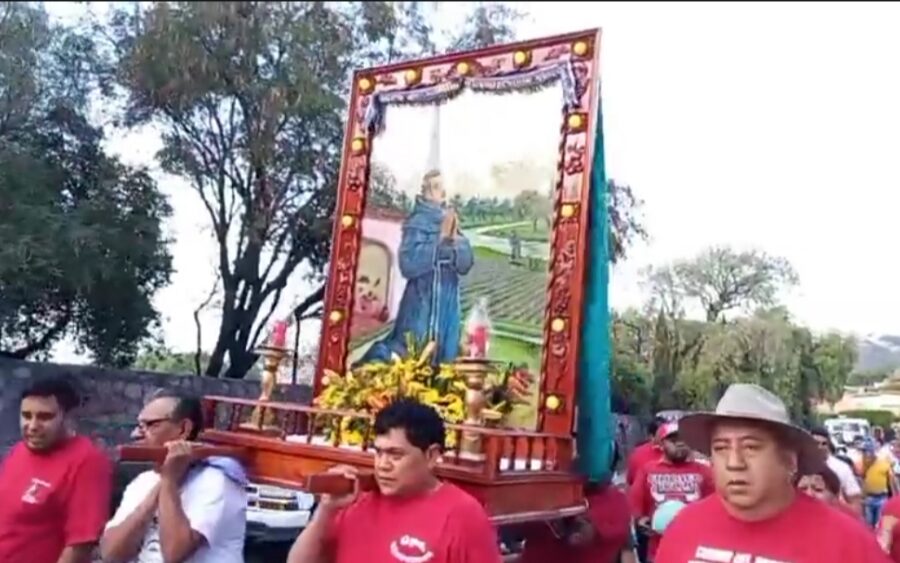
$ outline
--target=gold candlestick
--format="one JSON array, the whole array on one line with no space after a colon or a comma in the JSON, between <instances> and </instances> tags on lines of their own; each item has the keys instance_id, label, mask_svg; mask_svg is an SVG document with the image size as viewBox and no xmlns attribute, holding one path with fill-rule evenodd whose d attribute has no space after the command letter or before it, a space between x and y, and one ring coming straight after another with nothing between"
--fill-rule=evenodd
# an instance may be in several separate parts
<instances>
[{"instance_id":1,"label":"gold candlestick","mask_svg":"<svg viewBox=\"0 0 900 563\"><path fill-rule=\"evenodd\" d=\"M283 347L263 346L256 350L264 359L263 371L261 375L261 392L258 401L271 402L277 381L278 370L284 359L290 355L289 350ZM275 424L275 416L272 410L257 405L251 414L250 421L241 425L243 429L261 430L265 432L280 432L281 428Z\"/></svg>"},{"instance_id":2,"label":"gold candlestick","mask_svg":"<svg viewBox=\"0 0 900 563\"><path fill-rule=\"evenodd\" d=\"M487 404L487 398L485 392L485 383L488 375L492 370L496 362L487 359L477 358L459 358L455 363L455 367L458 373L463 376L466 386L465 402L467 414L464 425L483 426L485 421L484 411ZM465 453L475 455L483 454L481 437L478 433L462 431L460 450Z\"/></svg>"}]
</instances>

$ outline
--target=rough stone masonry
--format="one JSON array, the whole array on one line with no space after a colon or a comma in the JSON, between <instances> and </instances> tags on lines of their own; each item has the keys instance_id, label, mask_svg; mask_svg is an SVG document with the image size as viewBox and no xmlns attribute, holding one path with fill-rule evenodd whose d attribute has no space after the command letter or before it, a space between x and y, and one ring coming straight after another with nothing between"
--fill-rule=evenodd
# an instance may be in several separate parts
<instances>
[{"instance_id":1,"label":"rough stone masonry","mask_svg":"<svg viewBox=\"0 0 900 563\"><path fill-rule=\"evenodd\" d=\"M259 381L230 380L190 375L175 375L162 373L116 370L86 366L28 362L0 358L0 458L20 439L19 408L21 394L28 384L37 378L60 376L71 378L82 397L82 403L77 416L79 433L89 436L109 451L117 445L127 442L134 427L137 416L146 399L160 388L184 388L196 395L218 395L249 398L258 397L260 390ZM276 391L276 400L281 400L309 404L312 390L306 385L279 385Z\"/></svg>"}]
</instances>

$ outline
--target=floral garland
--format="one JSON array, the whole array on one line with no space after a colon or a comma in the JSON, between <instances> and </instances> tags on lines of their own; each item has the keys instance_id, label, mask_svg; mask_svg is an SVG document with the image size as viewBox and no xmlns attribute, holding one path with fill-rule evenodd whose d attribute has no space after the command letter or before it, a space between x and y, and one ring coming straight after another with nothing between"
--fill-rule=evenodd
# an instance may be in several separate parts
<instances>
[{"instance_id":1,"label":"floral garland","mask_svg":"<svg viewBox=\"0 0 900 563\"><path fill-rule=\"evenodd\" d=\"M322 408L372 414L399 398L413 398L436 409L446 423L461 424L466 418L465 394L467 389L463 376L458 373L452 364L442 364L434 369L430 361L436 347L430 342L420 353L412 338L407 338L408 355L405 359L395 355L390 362L373 362L341 375L329 370L325 372L322 391L314 400L315 405ZM485 393L488 403L484 414L497 421L507 414L527 393L532 377L526 371L511 366L489 374L485 384ZM341 444L363 445L368 422L360 417L344 417L339 420L334 418L317 430L333 441L338 433ZM445 447L455 447L455 433L448 432Z\"/></svg>"}]
</instances>

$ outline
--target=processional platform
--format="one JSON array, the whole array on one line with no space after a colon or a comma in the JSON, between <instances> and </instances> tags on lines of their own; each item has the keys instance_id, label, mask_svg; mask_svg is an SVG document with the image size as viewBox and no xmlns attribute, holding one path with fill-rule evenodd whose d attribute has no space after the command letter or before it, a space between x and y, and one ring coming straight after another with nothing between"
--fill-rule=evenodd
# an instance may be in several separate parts
<instances>
[{"instance_id":1,"label":"processional platform","mask_svg":"<svg viewBox=\"0 0 900 563\"><path fill-rule=\"evenodd\" d=\"M514 431L462 425L447 425L447 432L456 436L454 448L445 451L437 469L438 476L461 487L480 501L497 525L536 520L547 520L584 512L582 479L572 472L573 437L536 432ZM217 427L209 427L200 438L203 442L242 450L253 482L301 490L307 488L308 478L321 474L336 464L345 464L371 471L374 457L370 449L374 434L368 431L362 446L341 445L339 434L330 440L315 431L336 418L348 418L363 421L371 431L372 416L365 414L344 412L294 404L208 396L203 399L207 419L225 421ZM269 428L252 430L241 424L255 409L261 409L271 421ZM471 455L462 450L463 434L477 434L483 447L484 455Z\"/></svg>"},{"instance_id":2,"label":"processional platform","mask_svg":"<svg viewBox=\"0 0 900 563\"><path fill-rule=\"evenodd\" d=\"M203 398L208 427L200 439L210 445L240 450L255 482L311 490L314 479L336 463L372 471L373 407L403 392L438 405L451 437L436 471L442 479L455 483L479 499L497 524L559 518L584 512L583 479L574 468L576 411L587 269L607 266L590 260L591 222L603 197L591 198L595 160L602 166L599 142L599 29L356 71L353 77L343 151L317 367L314 376L314 406L271 401L275 371L285 352L275 345L261 350L267 364L260 401L213 396ZM453 349L495 360L534 374L535 386L521 420L513 425L514 411L490 425L482 415L482 385L452 355ZM383 352L398 349L402 327L428 324L432 333L411 336L436 343L433 372L416 365L427 378L406 380L410 367L373 375L371 393L328 393L374 356L386 365L396 361ZM442 329L434 317L458 319L460 325ZM410 306L409 287L427 297ZM593 417L609 416L608 408L599 402ZM342 437L340 429L353 429L353 445ZM412 323L409 319L428 314L429 322ZM414 253L424 243L434 251ZM389 376L401 382L382 385ZM440 394L428 381L441 383Z\"/></svg>"}]
</instances>

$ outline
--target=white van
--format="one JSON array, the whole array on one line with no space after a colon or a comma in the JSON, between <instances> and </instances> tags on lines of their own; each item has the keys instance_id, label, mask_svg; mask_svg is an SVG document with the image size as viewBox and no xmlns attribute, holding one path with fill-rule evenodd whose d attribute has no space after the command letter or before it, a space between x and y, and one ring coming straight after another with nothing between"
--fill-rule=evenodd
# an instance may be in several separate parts
<instances>
[{"instance_id":1,"label":"white van","mask_svg":"<svg viewBox=\"0 0 900 563\"><path fill-rule=\"evenodd\" d=\"M848 445L852 444L855 440L866 439L871 436L871 428L870 424L867 420L858 418L848 418L840 416L841 417L825 420L825 426L835 443Z\"/></svg>"},{"instance_id":2,"label":"white van","mask_svg":"<svg viewBox=\"0 0 900 563\"><path fill-rule=\"evenodd\" d=\"M246 488L248 495L247 520L247 538L256 542L276 542L293 541L306 526L310 518L315 502L314 496L307 493L272 486L250 483Z\"/></svg>"}]
</instances>

